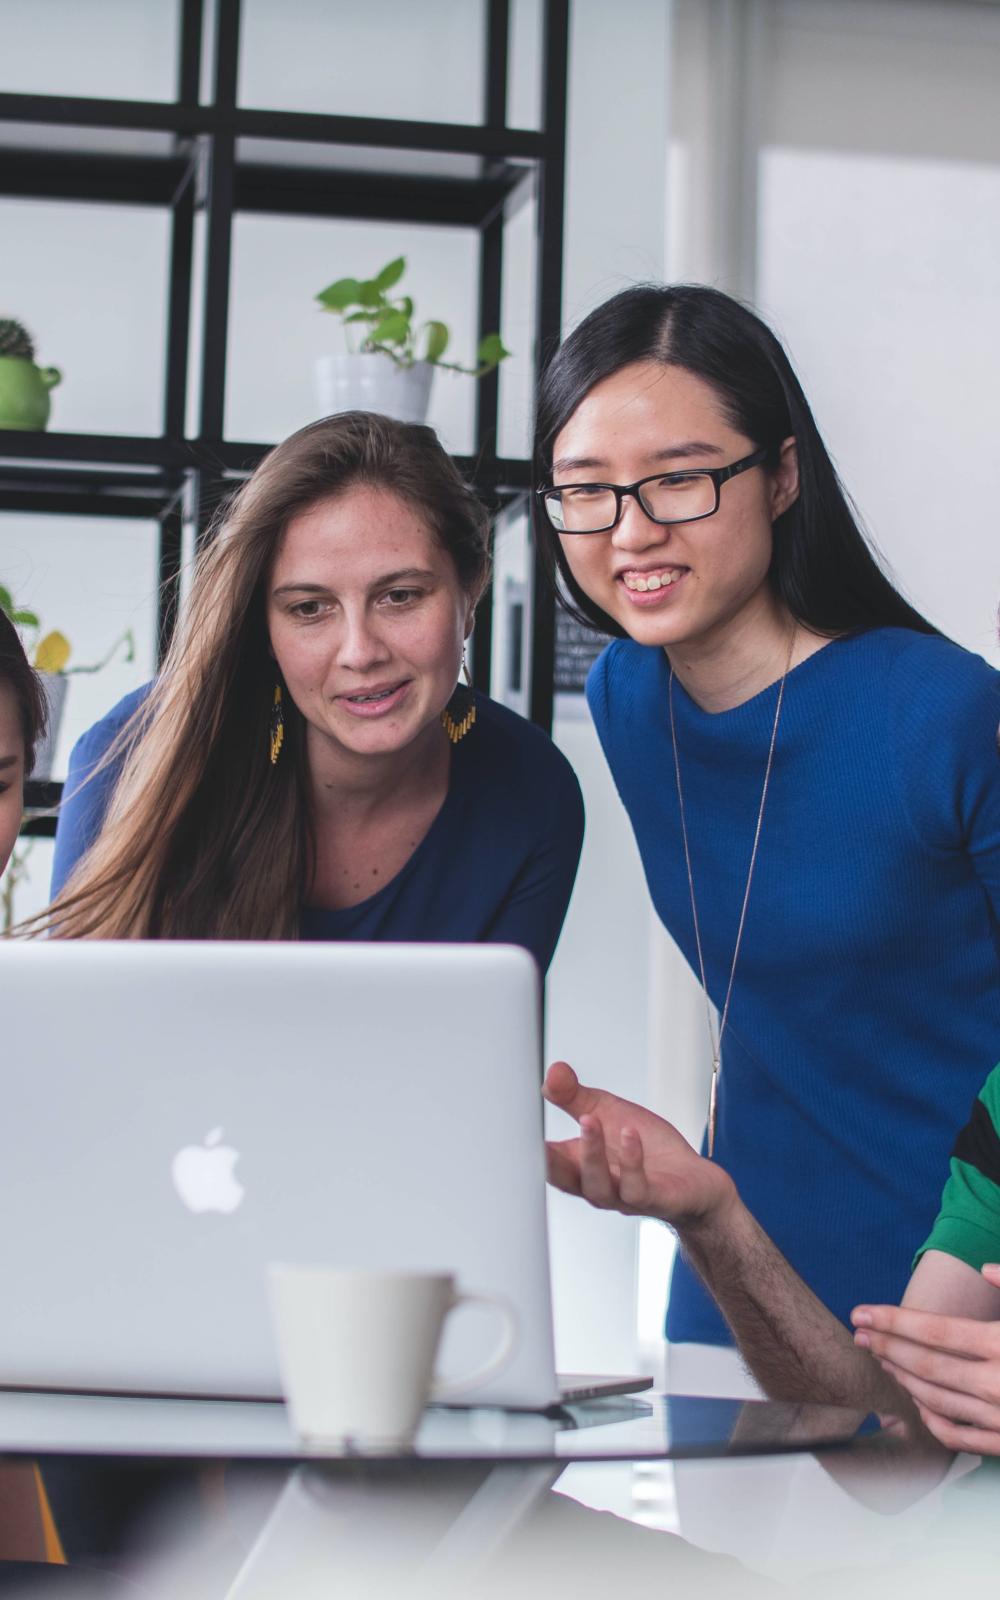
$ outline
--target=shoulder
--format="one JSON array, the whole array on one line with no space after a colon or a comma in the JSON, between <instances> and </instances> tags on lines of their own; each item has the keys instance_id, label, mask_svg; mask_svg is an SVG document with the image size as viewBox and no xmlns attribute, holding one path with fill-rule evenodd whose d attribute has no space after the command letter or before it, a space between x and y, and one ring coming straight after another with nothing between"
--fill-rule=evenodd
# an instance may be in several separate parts
<instances>
[{"instance_id":1,"label":"shoulder","mask_svg":"<svg viewBox=\"0 0 1000 1600\"><path fill-rule=\"evenodd\" d=\"M476 754L482 763L507 776L513 783L534 777L565 788L579 789L576 776L568 760L544 730L494 699L476 692L476 741L468 740L468 756Z\"/></svg>"},{"instance_id":2,"label":"shoulder","mask_svg":"<svg viewBox=\"0 0 1000 1600\"><path fill-rule=\"evenodd\" d=\"M648 693L665 659L662 651L642 646L629 639L615 639L605 649L593 664L587 678L586 693L592 716L601 734L615 711Z\"/></svg>"},{"instance_id":3,"label":"shoulder","mask_svg":"<svg viewBox=\"0 0 1000 1600\"><path fill-rule=\"evenodd\" d=\"M74 766L91 765L102 757L145 702L152 687L152 683L147 683L123 697L115 706L81 735L73 747L71 761Z\"/></svg>"},{"instance_id":4,"label":"shoulder","mask_svg":"<svg viewBox=\"0 0 1000 1600\"><path fill-rule=\"evenodd\" d=\"M477 722L469 737L456 746L455 754L464 786L477 791L479 801L508 825L518 818L527 823L548 822L558 818L562 827L583 833L583 802L577 775L567 758L544 730L493 699L476 692Z\"/></svg>"},{"instance_id":5,"label":"shoulder","mask_svg":"<svg viewBox=\"0 0 1000 1600\"><path fill-rule=\"evenodd\" d=\"M886 661L896 710L924 720L945 710L955 715L976 707L1000 710L1000 673L980 655L942 636L921 634L902 629L881 629L870 635L873 647Z\"/></svg>"}]
</instances>

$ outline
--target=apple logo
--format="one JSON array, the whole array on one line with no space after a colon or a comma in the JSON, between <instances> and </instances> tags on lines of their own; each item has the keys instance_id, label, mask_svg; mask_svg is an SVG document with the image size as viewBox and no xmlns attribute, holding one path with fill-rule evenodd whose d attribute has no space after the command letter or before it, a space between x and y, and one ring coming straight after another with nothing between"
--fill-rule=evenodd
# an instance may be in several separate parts
<instances>
[{"instance_id":1,"label":"apple logo","mask_svg":"<svg viewBox=\"0 0 1000 1600\"><path fill-rule=\"evenodd\" d=\"M193 1212L216 1211L231 1214L240 1204L246 1192L232 1171L240 1154L234 1147L222 1144L223 1129L219 1127L209 1132L202 1145L189 1145L179 1150L173 1160L171 1170L174 1184L184 1205Z\"/></svg>"}]
</instances>

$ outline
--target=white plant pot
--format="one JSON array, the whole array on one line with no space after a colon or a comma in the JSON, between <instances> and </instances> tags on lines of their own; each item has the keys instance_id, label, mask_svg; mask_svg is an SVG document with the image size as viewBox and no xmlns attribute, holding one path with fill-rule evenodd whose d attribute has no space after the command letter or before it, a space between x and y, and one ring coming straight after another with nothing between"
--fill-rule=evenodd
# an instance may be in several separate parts
<instances>
[{"instance_id":1,"label":"white plant pot","mask_svg":"<svg viewBox=\"0 0 1000 1600\"><path fill-rule=\"evenodd\" d=\"M316 363L318 402L323 416L351 410L365 410L389 416L399 421L421 423L426 421L434 368L429 362L417 362L411 367L400 367L389 357L378 352L345 354L320 357Z\"/></svg>"},{"instance_id":2,"label":"white plant pot","mask_svg":"<svg viewBox=\"0 0 1000 1600\"><path fill-rule=\"evenodd\" d=\"M37 746L35 761L30 776L33 781L44 782L51 780L55 756L69 684L66 674L41 672L38 675L42 683L48 706L48 724L46 734Z\"/></svg>"}]
</instances>

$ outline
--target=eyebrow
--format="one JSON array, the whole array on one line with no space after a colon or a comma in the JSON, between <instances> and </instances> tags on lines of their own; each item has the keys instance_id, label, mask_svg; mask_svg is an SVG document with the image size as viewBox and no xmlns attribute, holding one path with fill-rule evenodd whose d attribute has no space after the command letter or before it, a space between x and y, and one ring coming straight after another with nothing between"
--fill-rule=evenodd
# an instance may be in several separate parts
<instances>
[{"instance_id":1,"label":"eyebrow","mask_svg":"<svg viewBox=\"0 0 1000 1600\"><path fill-rule=\"evenodd\" d=\"M721 446L707 441L692 440L669 446L651 453L648 459L653 462L666 462L697 455L723 456L727 453ZM552 473L588 469L599 469L607 467L608 462L604 458L584 457L562 457L553 462Z\"/></svg>"},{"instance_id":2,"label":"eyebrow","mask_svg":"<svg viewBox=\"0 0 1000 1600\"><path fill-rule=\"evenodd\" d=\"M369 585L369 589L377 589L414 579L433 580L437 575L426 569L408 568L381 575ZM326 595L334 592L326 585L307 582L293 582L282 585L271 592L275 598L292 593L312 595Z\"/></svg>"},{"instance_id":3,"label":"eyebrow","mask_svg":"<svg viewBox=\"0 0 1000 1600\"><path fill-rule=\"evenodd\" d=\"M5 769L18 764L20 757L16 754L12 754L7 756L0 756L0 769Z\"/></svg>"}]
</instances>

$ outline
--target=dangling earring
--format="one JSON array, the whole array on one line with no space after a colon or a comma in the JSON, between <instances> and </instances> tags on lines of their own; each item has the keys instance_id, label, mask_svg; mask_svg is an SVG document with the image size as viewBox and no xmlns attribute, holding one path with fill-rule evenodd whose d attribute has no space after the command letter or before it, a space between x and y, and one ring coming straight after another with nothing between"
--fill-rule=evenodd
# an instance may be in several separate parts
<instances>
[{"instance_id":1,"label":"dangling earring","mask_svg":"<svg viewBox=\"0 0 1000 1600\"><path fill-rule=\"evenodd\" d=\"M476 722L476 707L471 678L463 649L462 668L465 684L458 684L441 716L441 721L449 739L453 744L457 744L468 732Z\"/></svg>"},{"instance_id":2,"label":"dangling earring","mask_svg":"<svg viewBox=\"0 0 1000 1600\"><path fill-rule=\"evenodd\" d=\"M273 701L269 725L269 740L270 762L273 767L277 763L282 747L284 739L284 722L281 684L277 683L274 689Z\"/></svg>"}]
</instances>

